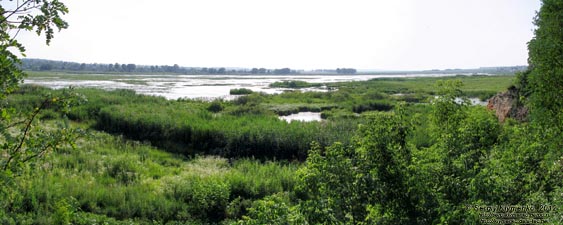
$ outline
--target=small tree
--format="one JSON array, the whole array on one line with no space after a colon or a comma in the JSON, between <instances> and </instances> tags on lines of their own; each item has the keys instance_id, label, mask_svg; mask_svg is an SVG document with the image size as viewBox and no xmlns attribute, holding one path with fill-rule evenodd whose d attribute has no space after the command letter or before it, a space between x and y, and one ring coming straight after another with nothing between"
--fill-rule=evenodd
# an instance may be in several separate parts
<instances>
[{"instance_id":1,"label":"small tree","mask_svg":"<svg viewBox=\"0 0 563 225\"><path fill-rule=\"evenodd\" d=\"M314 143L307 159L307 166L299 171L301 182L298 186L298 191L306 200L301 203L301 208L310 223L318 224L337 224L341 223L354 224L413 224L416 216L415 202L411 201L411 193L408 187L408 181L409 173L407 169L410 163L410 150L407 146L406 139L411 127L404 117L402 106L394 113L379 113L372 115L368 124L360 126L351 146L347 146L337 143L324 149Z\"/></svg>"}]
</instances>

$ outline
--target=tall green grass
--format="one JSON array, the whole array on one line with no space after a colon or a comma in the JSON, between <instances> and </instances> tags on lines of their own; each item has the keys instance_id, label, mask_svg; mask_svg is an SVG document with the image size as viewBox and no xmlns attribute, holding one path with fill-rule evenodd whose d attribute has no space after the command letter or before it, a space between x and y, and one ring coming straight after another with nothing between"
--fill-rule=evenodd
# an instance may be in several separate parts
<instances>
[{"instance_id":1,"label":"tall green grass","mask_svg":"<svg viewBox=\"0 0 563 225\"><path fill-rule=\"evenodd\" d=\"M10 205L0 210L4 223L25 221L36 224L52 224L58 221L69 221L74 224L91 224L95 221L111 224L138 223L142 224L163 223L186 223L191 224L219 222L229 218L238 220L248 205L240 202L251 202L258 198L279 192L292 191L296 180L295 172L300 164L269 162L262 163L251 159L230 160L213 156L186 158L182 156L160 151L149 145L102 133L93 131L90 137L79 142L78 150L65 149L54 153L44 160L34 174L22 179L19 185L21 189L10 202L2 202L3 206ZM235 207L239 208L239 213L232 213Z\"/></svg>"},{"instance_id":2,"label":"tall green grass","mask_svg":"<svg viewBox=\"0 0 563 225\"><path fill-rule=\"evenodd\" d=\"M350 121L333 121L304 123L300 122L287 123L272 115L256 115L252 114L244 115L214 114L205 109L193 105L181 103L171 103L167 105L146 103L142 105L138 104L116 105L103 108L100 112L96 127L100 129L115 133L120 133L132 139L149 141L154 145L175 153L190 155L197 153L216 154L228 157L246 157L288 159L304 159L312 141L327 144L337 141L345 142L353 133L356 125Z\"/></svg>"},{"instance_id":3,"label":"tall green grass","mask_svg":"<svg viewBox=\"0 0 563 225\"><path fill-rule=\"evenodd\" d=\"M92 89L77 89L76 91L87 99L85 103L73 109L68 115L70 119L92 125L97 129L123 135L128 138L148 142L164 150L185 155L204 154L213 154L228 157L250 157L274 159L305 159L310 143L314 141L327 145L335 141L348 142L360 121L351 119L341 120L333 119L321 122L294 122L288 123L277 118L276 109L282 109L286 106L267 105L264 101L273 97L261 94L253 94L241 97L232 102L222 101L206 102L186 99L170 101L160 97L138 95L130 90L107 91ZM11 98L15 105L21 106L22 111L32 109L41 99L42 94L51 91L45 88L27 87L19 94ZM324 111L338 106L323 104L313 105L309 104L291 105L298 111ZM45 118L57 118L56 112L45 111Z\"/></svg>"}]
</instances>

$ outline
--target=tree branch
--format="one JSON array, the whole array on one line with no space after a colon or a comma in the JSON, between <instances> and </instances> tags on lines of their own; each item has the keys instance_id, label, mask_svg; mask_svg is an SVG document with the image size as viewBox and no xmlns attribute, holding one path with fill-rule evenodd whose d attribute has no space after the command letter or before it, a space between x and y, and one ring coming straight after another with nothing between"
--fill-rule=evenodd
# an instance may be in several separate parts
<instances>
[{"instance_id":1,"label":"tree branch","mask_svg":"<svg viewBox=\"0 0 563 225\"><path fill-rule=\"evenodd\" d=\"M21 28L17 28L19 29L17 31L11 39L11 40L15 40L21 30Z\"/></svg>"},{"instance_id":2,"label":"tree branch","mask_svg":"<svg viewBox=\"0 0 563 225\"><path fill-rule=\"evenodd\" d=\"M21 9L21 8L28 4L32 2L34 0L26 0L25 2L18 6L15 10L11 11L9 11L10 13L5 17L1 20L0 19L0 24L3 23L8 20L8 18L14 15L15 13L23 11ZM27 11L27 9L23 10L26 11ZM8 12L7 10L6 12Z\"/></svg>"},{"instance_id":3,"label":"tree branch","mask_svg":"<svg viewBox=\"0 0 563 225\"><path fill-rule=\"evenodd\" d=\"M24 120L16 122L15 122L7 126L6 129L11 128L24 123L26 121Z\"/></svg>"},{"instance_id":4,"label":"tree branch","mask_svg":"<svg viewBox=\"0 0 563 225\"><path fill-rule=\"evenodd\" d=\"M46 106L50 99L46 99L41 105L40 107L36 109L25 126L24 132L18 144L10 151L10 155L3 168L4 172L6 170L11 162L15 157L17 155L16 153L20 151L31 128L32 123L35 119L41 110Z\"/></svg>"},{"instance_id":5,"label":"tree branch","mask_svg":"<svg viewBox=\"0 0 563 225\"><path fill-rule=\"evenodd\" d=\"M20 161L24 163L30 160L41 156L45 154L49 148L54 148L55 146L51 143L41 149L38 154L34 154L23 159L24 160Z\"/></svg>"}]
</instances>

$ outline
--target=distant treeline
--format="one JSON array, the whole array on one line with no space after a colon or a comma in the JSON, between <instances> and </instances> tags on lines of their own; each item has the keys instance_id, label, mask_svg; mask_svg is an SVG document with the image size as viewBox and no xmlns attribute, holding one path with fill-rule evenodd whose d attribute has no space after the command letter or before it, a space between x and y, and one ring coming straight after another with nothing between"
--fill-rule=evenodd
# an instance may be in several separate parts
<instances>
[{"instance_id":1,"label":"distant treeline","mask_svg":"<svg viewBox=\"0 0 563 225\"><path fill-rule=\"evenodd\" d=\"M356 74L357 70L352 68L337 68L336 71L336 73L341 74Z\"/></svg>"},{"instance_id":2,"label":"distant treeline","mask_svg":"<svg viewBox=\"0 0 563 225\"><path fill-rule=\"evenodd\" d=\"M506 66L502 67L482 67L471 69L458 69L430 70L420 71L420 72L425 73L429 73L450 74L465 74L469 73L498 74L514 74L518 72L522 72L527 70L529 66Z\"/></svg>"},{"instance_id":3,"label":"distant treeline","mask_svg":"<svg viewBox=\"0 0 563 225\"><path fill-rule=\"evenodd\" d=\"M303 71L294 70L287 68L274 69L258 68L246 69L248 68L230 68L220 67L216 68L198 67L182 67L177 64L171 65L138 65L130 63L116 63L112 64L94 63L82 63L61 61L38 59L22 59L22 69L30 71L61 71L84 72L117 73L166 73L189 74L215 74L219 75L224 74L263 74L278 75L299 74Z\"/></svg>"},{"instance_id":4,"label":"distant treeline","mask_svg":"<svg viewBox=\"0 0 563 225\"><path fill-rule=\"evenodd\" d=\"M248 71L243 70L220 68L208 68L182 67L177 64L171 65L138 65L130 63L122 63L124 64L116 63L112 64L92 63L81 63L49 60L37 59L22 59L22 69L32 71L58 71L89 72L118 73L122 72L131 73L167 73L190 74L235 74L248 73Z\"/></svg>"},{"instance_id":5,"label":"distant treeline","mask_svg":"<svg viewBox=\"0 0 563 225\"><path fill-rule=\"evenodd\" d=\"M286 68L269 69L265 68L239 68L217 67L184 67L177 64L171 65L138 65L130 63L115 63L111 64L95 63L82 63L61 61L40 59L22 59L22 69L29 71L61 71L91 73L163 73L186 74L203 74L220 75L224 74L237 75L281 75L304 74L326 74L324 75L338 74L431 74L515 74L516 72L525 71L527 66L489 67L483 67L472 69L455 69L435 70L413 71L358 71L357 69L351 68L320 69L309 71Z\"/></svg>"}]
</instances>

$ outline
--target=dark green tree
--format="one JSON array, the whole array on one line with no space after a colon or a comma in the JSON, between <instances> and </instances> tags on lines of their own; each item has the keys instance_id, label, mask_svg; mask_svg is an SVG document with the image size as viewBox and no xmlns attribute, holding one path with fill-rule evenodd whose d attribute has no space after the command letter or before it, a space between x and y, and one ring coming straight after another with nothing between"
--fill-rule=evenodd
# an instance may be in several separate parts
<instances>
[{"instance_id":1,"label":"dark green tree","mask_svg":"<svg viewBox=\"0 0 563 225\"><path fill-rule=\"evenodd\" d=\"M53 69L53 66L50 64L44 64L40 66L39 70L42 71L48 71Z\"/></svg>"},{"instance_id":2,"label":"dark green tree","mask_svg":"<svg viewBox=\"0 0 563 225\"><path fill-rule=\"evenodd\" d=\"M489 199L491 194L480 188L481 184L476 182L475 178L487 164L491 149L495 148L499 140L500 127L496 118L489 112L484 109L470 106L468 99L462 98L461 81L452 81L438 82L439 97L432 101L432 131L436 142L428 151L428 155L438 155L439 175L438 181L439 185L434 191L440 204L436 209L440 216L439 221L432 221L450 224L469 223L475 223L477 219L466 209L466 205Z\"/></svg>"},{"instance_id":3,"label":"dark green tree","mask_svg":"<svg viewBox=\"0 0 563 225\"><path fill-rule=\"evenodd\" d=\"M350 68L337 68L336 71L338 74L354 74L358 71L356 69Z\"/></svg>"},{"instance_id":4,"label":"dark green tree","mask_svg":"<svg viewBox=\"0 0 563 225\"><path fill-rule=\"evenodd\" d=\"M313 224L416 224L416 201L411 201L412 195L408 182L410 176L407 169L411 161L411 154L406 141L411 126L405 119L403 110L398 109L396 113L378 113L373 115L368 124L361 126L358 130L357 136L353 138L353 146L347 146L337 143L324 149L315 143L309 153L306 167L298 172L302 182L298 185L298 193L304 194L305 201L301 203L301 209L309 222Z\"/></svg>"},{"instance_id":5,"label":"dark green tree","mask_svg":"<svg viewBox=\"0 0 563 225\"><path fill-rule=\"evenodd\" d=\"M136 67L136 65L134 64L127 64L126 67L127 72L131 72L135 71Z\"/></svg>"},{"instance_id":6,"label":"dark green tree","mask_svg":"<svg viewBox=\"0 0 563 225\"><path fill-rule=\"evenodd\" d=\"M529 150L530 155L535 155L534 160L541 163L537 164L533 169L537 170L536 176L539 181L534 183L541 187L537 194L545 196L547 200L553 201L560 198L560 194L551 190L563 189L561 163L563 159L563 119L563 0L542 0L542 5L533 22L537 27L534 32L534 37L528 44L529 56L528 61L530 69L529 74L521 74L519 81L520 86L525 86L525 90L529 96L529 103L533 126L537 126L527 136L533 136L533 144L527 144L522 149ZM542 148L532 148L538 146Z\"/></svg>"},{"instance_id":7,"label":"dark green tree","mask_svg":"<svg viewBox=\"0 0 563 225\"><path fill-rule=\"evenodd\" d=\"M538 27L535 31L535 37L528 43L529 57L528 59L531 70L528 79L529 83L531 109L532 117L544 127L547 140L552 140L553 148L562 149L563 143L561 136L563 133L563 21L563 0L543 0L541 9L535 17L534 24Z\"/></svg>"},{"instance_id":8,"label":"dark green tree","mask_svg":"<svg viewBox=\"0 0 563 225\"><path fill-rule=\"evenodd\" d=\"M291 74L291 69L289 68L283 68L281 69L276 69L272 72L275 74L280 75L284 75Z\"/></svg>"}]
</instances>

